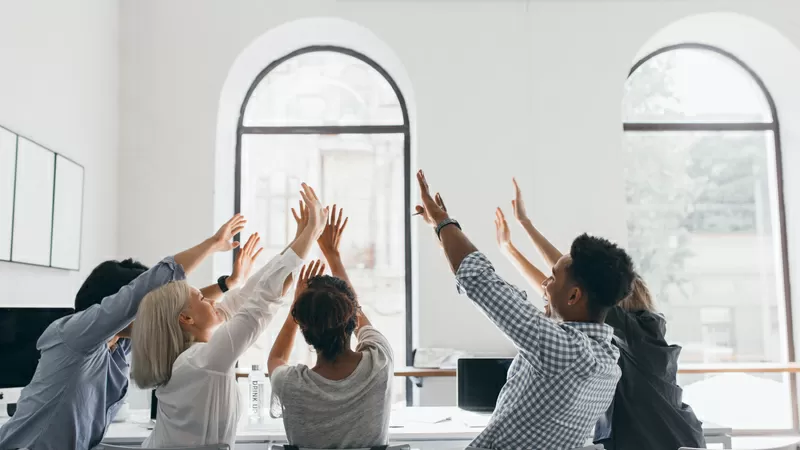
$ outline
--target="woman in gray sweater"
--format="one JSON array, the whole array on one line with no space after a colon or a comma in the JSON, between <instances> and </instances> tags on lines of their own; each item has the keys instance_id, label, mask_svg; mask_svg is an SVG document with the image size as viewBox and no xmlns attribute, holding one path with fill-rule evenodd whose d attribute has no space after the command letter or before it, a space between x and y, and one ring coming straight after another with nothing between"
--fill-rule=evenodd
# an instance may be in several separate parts
<instances>
[{"instance_id":1,"label":"woman in gray sweater","mask_svg":"<svg viewBox=\"0 0 800 450\"><path fill-rule=\"evenodd\" d=\"M361 310L341 260L338 249L341 235L347 223L334 205L327 225L318 242L334 276L321 275L326 267L318 261L303 269L298 280L294 303L269 355L268 366L273 394L273 413L282 415L288 439L291 445L304 448L362 448L387 444L391 401L391 384L393 376L393 354L388 340L374 328ZM318 355L315 367L288 364L298 326L309 345L313 346ZM351 338L354 333L358 341L355 351L351 349ZM297 221L303 221L302 209Z\"/></svg>"}]
</instances>

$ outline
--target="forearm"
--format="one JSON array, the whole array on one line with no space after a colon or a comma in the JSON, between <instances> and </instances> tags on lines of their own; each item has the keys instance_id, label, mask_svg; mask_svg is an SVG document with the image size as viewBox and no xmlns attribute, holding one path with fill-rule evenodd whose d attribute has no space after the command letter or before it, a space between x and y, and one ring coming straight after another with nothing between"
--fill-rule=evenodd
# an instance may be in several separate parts
<instances>
[{"instance_id":1,"label":"forearm","mask_svg":"<svg viewBox=\"0 0 800 450\"><path fill-rule=\"evenodd\" d=\"M315 244L317 236L313 227L307 226L296 237L289 246L301 259L305 259L308 255L313 245Z\"/></svg>"},{"instance_id":2,"label":"forearm","mask_svg":"<svg viewBox=\"0 0 800 450\"><path fill-rule=\"evenodd\" d=\"M274 368L288 363L294 343L296 334L298 327L290 313L277 336L270 352L268 360L268 371L273 372Z\"/></svg>"},{"instance_id":3,"label":"forearm","mask_svg":"<svg viewBox=\"0 0 800 450\"><path fill-rule=\"evenodd\" d=\"M174 256L174 260L183 267L184 272L188 274L199 266L202 261L214 251L213 240L208 239L191 248L179 253Z\"/></svg>"},{"instance_id":4,"label":"forearm","mask_svg":"<svg viewBox=\"0 0 800 450\"><path fill-rule=\"evenodd\" d=\"M440 235L441 245L450 264L454 274L457 273L458 269L465 258L472 253L478 250L470 241L464 233L456 225L449 225L442 228Z\"/></svg>"},{"instance_id":5,"label":"forearm","mask_svg":"<svg viewBox=\"0 0 800 450\"><path fill-rule=\"evenodd\" d=\"M223 296L223 292L217 283L210 285L200 289L201 294L207 299L215 303L217 301Z\"/></svg>"},{"instance_id":6,"label":"forearm","mask_svg":"<svg viewBox=\"0 0 800 450\"><path fill-rule=\"evenodd\" d=\"M503 251L522 274L533 288L540 294L544 294L542 284L547 277L526 258L510 241L507 246L503 247Z\"/></svg>"},{"instance_id":7,"label":"forearm","mask_svg":"<svg viewBox=\"0 0 800 450\"><path fill-rule=\"evenodd\" d=\"M522 220L521 224L541 255L551 269L563 254L553 245L535 228L530 220Z\"/></svg>"},{"instance_id":8,"label":"forearm","mask_svg":"<svg viewBox=\"0 0 800 450\"><path fill-rule=\"evenodd\" d=\"M357 329L361 329L363 327L368 326L372 326L371 322L370 321L363 311L363 309L359 307L358 311L357 312Z\"/></svg>"},{"instance_id":9,"label":"forearm","mask_svg":"<svg viewBox=\"0 0 800 450\"><path fill-rule=\"evenodd\" d=\"M323 250L323 255L325 258L332 275L343 280L353 289L354 288L349 278L338 251L327 251Z\"/></svg>"}]
</instances>

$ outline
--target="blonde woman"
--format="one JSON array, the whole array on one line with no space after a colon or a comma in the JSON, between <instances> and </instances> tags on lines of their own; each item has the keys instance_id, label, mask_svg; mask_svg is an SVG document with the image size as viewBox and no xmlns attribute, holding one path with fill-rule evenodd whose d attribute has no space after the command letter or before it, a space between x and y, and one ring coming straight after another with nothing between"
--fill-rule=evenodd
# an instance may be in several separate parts
<instances>
[{"instance_id":1,"label":"blonde woman","mask_svg":"<svg viewBox=\"0 0 800 450\"><path fill-rule=\"evenodd\" d=\"M680 447L705 448L701 424L690 407L682 402L682 391L676 382L678 357L682 348L665 341L666 323L665 317L656 311L652 297L644 281L639 275L635 275L630 295L608 311L604 322L615 330L613 341L620 352L618 363L622 373L612 405L600 419L595 428L595 442L603 444L606 450L673 450ZM508 225L501 209L497 207L495 220L498 244L536 290L542 293L542 284L547 277L512 245ZM549 271L562 254L535 228L528 217L519 187L514 179L515 199L511 201L514 216L529 236L546 263ZM544 306L550 316L549 305Z\"/></svg>"},{"instance_id":2,"label":"blonde woman","mask_svg":"<svg viewBox=\"0 0 800 450\"><path fill-rule=\"evenodd\" d=\"M303 183L301 194L306 206L301 226L293 242L247 281L241 289L229 292L219 305L205 298L201 292L184 282L171 283L151 293L142 301L133 333L132 380L143 389L155 387L158 404L156 426L142 446L146 448L163 448L215 444L234 445L235 433L243 405L236 382L234 367L239 356L257 339L282 303L282 299L291 284L291 273L298 269L325 227L327 214L313 190ZM243 248L240 257L244 264L251 264L259 252L259 238L253 235Z\"/></svg>"}]
</instances>

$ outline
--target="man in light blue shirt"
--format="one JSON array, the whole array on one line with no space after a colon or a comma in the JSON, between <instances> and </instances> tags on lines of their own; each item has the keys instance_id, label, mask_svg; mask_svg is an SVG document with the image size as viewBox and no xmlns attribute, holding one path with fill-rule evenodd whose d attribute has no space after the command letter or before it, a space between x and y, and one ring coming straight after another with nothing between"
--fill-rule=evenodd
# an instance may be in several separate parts
<instances>
[{"instance_id":1,"label":"man in light blue shirt","mask_svg":"<svg viewBox=\"0 0 800 450\"><path fill-rule=\"evenodd\" d=\"M224 225L213 237L190 249L163 260L150 269L129 260L123 262L109 261L102 263L87 278L76 299L76 313L53 322L45 331L37 342L41 357L32 381L23 390L14 417L0 428L0 450L18 449L39 450L88 450L99 444L127 392L129 367L126 357L130 351L129 337L131 325L141 301L147 293L169 282L181 280L213 252L230 250L237 244L230 242L233 236L243 229L245 220L239 214ZM115 287L119 291L111 295L106 291Z\"/></svg>"}]
</instances>

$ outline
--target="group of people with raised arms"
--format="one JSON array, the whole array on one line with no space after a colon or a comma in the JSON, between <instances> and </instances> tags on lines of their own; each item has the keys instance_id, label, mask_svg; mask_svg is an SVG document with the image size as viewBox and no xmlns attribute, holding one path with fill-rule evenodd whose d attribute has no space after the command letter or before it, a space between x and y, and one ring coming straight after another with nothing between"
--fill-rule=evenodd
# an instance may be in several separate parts
<instances>
[{"instance_id":1,"label":"group of people with raised arms","mask_svg":"<svg viewBox=\"0 0 800 450\"><path fill-rule=\"evenodd\" d=\"M51 324L37 343L42 356L32 382L24 389L15 416L0 429L0 450L90 449L99 444L127 392L130 354L130 377L138 387L155 389L158 402L156 423L143 448L162 448L233 443L244 406L235 379L235 362L262 333L295 284L290 312L268 354L268 368L273 395L273 413L282 416L290 444L303 448L366 448L388 443L393 355L389 342L366 318L340 257L339 244L348 220L337 206L326 208L312 188L302 183L298 210L292 210L297 226L295 237L286 248L250 277L261 251L259 234L252 234L237 254L231 276L198 291L184 280L208 255L240 246L231 240L244 229L247 220L238 213L208 239L149 268L133 261L108 261L95 268L76 295L76 312ZM544 238L529 220L517 181L511 209L550 267L549 275L536 268L512 243L508 224L500 207L495 214L498 245L546 301L543 313L527 300L525 293L498 276L488 258L472 244L448 212L440 195L431 193L423 172L416 174L422 199L415 211L434 229L457 281L457 286L519 349L491 420L471 446L490 449L565 449L582 446L592 435L609 449L672 449L704 446L700 422L682 401L675 374L678 347L666 345L663 316L656 313L646 288L625 251L604 239L583 234L574 240L568 254L562 254ZM288 364L297 329L318 354L315 367ZM326 261L305 261L316 243Z\"/></svg>"}]
</instances>

